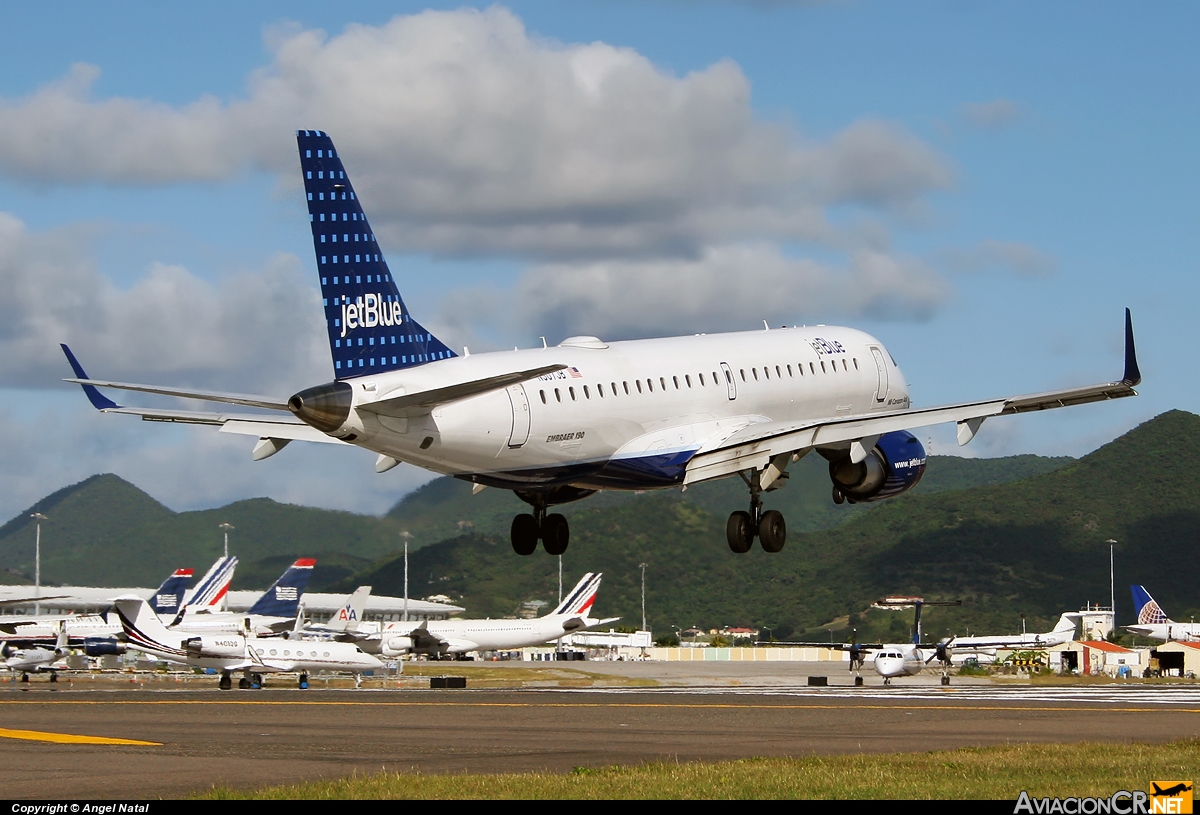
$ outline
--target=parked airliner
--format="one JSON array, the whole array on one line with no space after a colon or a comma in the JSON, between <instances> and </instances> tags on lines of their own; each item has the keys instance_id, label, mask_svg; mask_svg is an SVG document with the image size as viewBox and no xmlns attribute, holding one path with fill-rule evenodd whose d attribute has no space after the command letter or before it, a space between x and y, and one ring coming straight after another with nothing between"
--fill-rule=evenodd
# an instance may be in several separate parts
<instances>
[{"instance_id":1,"label":"parked airliner","mask_svg":"<svg viewBox=\"0 0 1200 815\"><path fill-rule=\"evenodd\" d=\"M566 635L616 620L592 618L591 613L602 575L587 572L552 612L536 619L454 619L416 623L395 622L386 624L378 634L360 640L359 644L366 651L390 657L411 653L438 657L464 654L474 651L512 650L554 641Z\"/></svg>"},{"instance_id":2,"label":"parked airliner","mask_svg":"<svg viewBox=\"0 0 1200 815\"><path fill-rule=\"evenodd\" d=\"M1143 586L1134 584L1131 588L1138 624L1124 627L1131 633L1153 639L1168 641L1172 640L1189 641L1200 640L1200 622L1181 623L1170 619Z\"/></svg>"},{"instance_id":3,"label":"parked airliner","mask_svg":"<svg viewBox=\"0 0 1200 815\"><path fill-rule=\"evenodd\" d=\"M912 408L906 380L882 341L853 328L810 326L620 342L573 336L552 347L459 355L417 322L408 311L331 139L323 131L303 130L296 134L335 378L287 397L222 393L91 379L64 344L75 377L96 409L153 420L204 424L258 438L252 454L257 461L275 454L293 440L353 445L377 452L377 473L406 462L485 486L511 490L532 508L516 516L510 529L513 550L528 556L541 542L546 553L562 554L570 536L565 516L547 509L604 490L641 490L678 487L737 474L748 484L749 508L729 515L726 538L733 552L746 553L757 537L765 551L779 552L785 544L786 525L779 510L764 510L762 495L784 484L788 466L814 450L828 461L835 503L889 499L915 486L924 471L927 453L910 429L955 421L959 445L970 442L986 418L1136 395L1139 376L1128 309L1125 324L1125 371L1119 382L925 408ZM101 386L274 411L278 415L122 407L98 391Z\"/></svg>"}]
</instances>

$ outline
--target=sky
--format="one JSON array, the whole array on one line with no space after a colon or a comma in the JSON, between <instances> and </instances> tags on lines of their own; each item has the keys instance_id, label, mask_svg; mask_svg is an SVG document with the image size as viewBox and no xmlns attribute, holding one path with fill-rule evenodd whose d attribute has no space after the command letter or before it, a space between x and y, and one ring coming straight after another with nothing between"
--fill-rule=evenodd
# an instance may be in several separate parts
<instances>
[{"instance_id":1,"label":"sky","mask_svg":"<svg viewBox=\"0 0 1200 815\"><path fill-rule=\"evenodd\" d=\"M386 3L30 4L9 8L0 41L0 403L0 517L10 517L47 493L100 472L116 472L177 511L253 497L378 514L432 475L405 465L377 476L371 452L297 443L265 462L251 462L252 439L97 414L74 385L57 344L68 342L93 377L285 396L332 378L294 139L295 129L323 129L333 137L412 314L449 345L478 352L591 333L610 340L812 323L855 325L882 339L905 372L917 407L1109 381L1121 376L1123 308L1132 309L1144 382L1136 399L989 421L968 448L957 448L952 427L920 431L935 455L1083 455L1162 411L1200 408L1190 375L1197 336L1200 78L1192 47L1200 16L1196 4L881 2L578 2L489 4Z\"/></svg>"}]
</instances>

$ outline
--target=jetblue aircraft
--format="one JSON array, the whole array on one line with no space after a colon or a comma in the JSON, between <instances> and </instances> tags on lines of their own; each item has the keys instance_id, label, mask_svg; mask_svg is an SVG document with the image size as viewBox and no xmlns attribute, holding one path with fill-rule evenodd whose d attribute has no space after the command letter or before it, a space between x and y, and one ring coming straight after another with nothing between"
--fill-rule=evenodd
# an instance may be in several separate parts
<instances>
[{"instance_id":1,"label":"jetblue aircraft","mask_svg":"<svg viewBox=\"0 0 1200 815\"><path fill-rule=\"evenodd\" d=\"M377 473L406 462L486 487L511 490L531 507L511 523L511 546L520 554L565 552L569 538L568 521L550 508L605 490L641 490L678 487L736 474L746 482L750 505L727 519L727 541L733 552L746 553L757 537L765 551L779 552L785 544L786 525L779 510L764 510L763 494L783 485L788 466L814 450L828 461L834 502L868 502L899 495L919 482L927 456L911 428L957 422L959 444L969 443L986 418L1132 396L1140 379L1128 309L1125 324L1125 373L1120 381L1043 393L913 409L905 378L883 342L854 328L817 326L614 342L590 336L572 336L553 347L458 355L411 316L332 141L323 131L302 130L297 137L332 361L333 380L285 397L223 393L90 379L68 347L63 347L78 382L96 409L151 420L206 424L225 432L259 437L252 458L265 459L295 440L360 446L377 453ZM270 410L277 415L122 407L100 393L99 386Z\"/></svg>"}]
</instances>

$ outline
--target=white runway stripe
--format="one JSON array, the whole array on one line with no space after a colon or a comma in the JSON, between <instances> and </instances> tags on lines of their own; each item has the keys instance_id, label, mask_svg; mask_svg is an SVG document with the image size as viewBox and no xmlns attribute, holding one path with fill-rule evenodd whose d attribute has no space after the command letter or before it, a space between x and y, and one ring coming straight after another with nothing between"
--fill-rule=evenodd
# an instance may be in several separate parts
<instances>
[{"instance_id":1,"label":"white runway stripe","mask_svg":"<svg viewBox=\"0 0 1200 815\"><path fill-rule=\"evenodd\" d=\"M1200 707L1200 686L1124 685L1098 686L1023 686L1019 687L992 685L948 686L873 686L783 687L776 685L740 686L686 686L643 688L537 688L539 692L556 689L561 692L598 694L767 696L818 699L909 700L960 702L1026 702L1128 706L1163 706Z\"/></svg>"}]
</instances>

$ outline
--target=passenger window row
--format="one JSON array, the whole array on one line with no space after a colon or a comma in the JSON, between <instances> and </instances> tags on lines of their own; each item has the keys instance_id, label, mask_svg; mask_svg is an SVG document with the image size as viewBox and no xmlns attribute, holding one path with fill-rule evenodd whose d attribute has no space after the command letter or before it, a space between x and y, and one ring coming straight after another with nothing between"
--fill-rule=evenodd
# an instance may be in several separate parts
<instances>
[{"instance_id":1,"label":"passenger window row","mask_svg":"<svg viewBox=\"0 0 1200 815\"><path fill-rule=\"evenodd\" d=\"M604 384L600 383L595 386L595 391L598 398L617 397L623 392L627 395L655 392L656 385L654 377L643 380L634 380L632 389L628 381L622 381L620 390L616 381L610 382L607 394ZM592 400L592 391L588 385L582 385L578 393L575 386L568 386L566 396L571 401ZM678 376L671 376L671 382L675 390L693 389L693 379L688 373L683 376L683 386ZM837 360L832 360L828 370L825 361L820 362L822 373L837 371ZM662 392L669 390L666 377L657 377L657 387ZM561 388L553 388L554 400L560 403L564 401L564 395ZM698 373L697 380L700 387L707 387L709 383L704 373ZM542 404L548 404L549 400L546 389L540 389L539 394ZM774 365L776 379L782 379L784 366ZM720 382L720 378L714 370L711 374L711 383L717 386ZM764 366L763 373L768 381L771 377L771 366ZM796 369L801 377L805 376L804 363L799 363ZM756 382L759 378L758 368L751 368L751 375ZM786 370L789 377L794 378L793 367L788 363ZM745 369L739 369L742 381L748 381ZM812 375L816 374L816 363L808 363ZM846 359L842 358L842 369L848 372L849 367ZM852 362L856 371L860 369L857 360L853 358ZM731 381L727 372L726 379Z\"/></svg>"}]
</instances>

